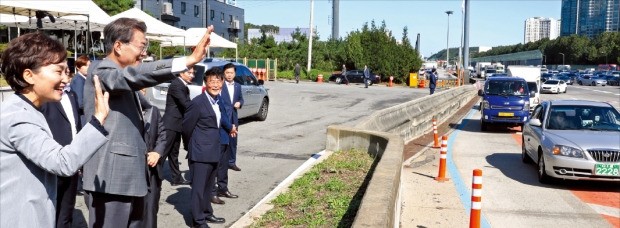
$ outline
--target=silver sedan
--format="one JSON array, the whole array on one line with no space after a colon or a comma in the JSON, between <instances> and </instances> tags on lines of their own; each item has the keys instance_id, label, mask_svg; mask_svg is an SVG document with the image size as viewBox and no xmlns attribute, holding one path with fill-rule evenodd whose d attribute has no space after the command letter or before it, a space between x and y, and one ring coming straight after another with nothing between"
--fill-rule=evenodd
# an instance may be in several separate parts
<instances>
[{"instance_id":1,"label":"silver sedan","mask_svg":"<svg viewBox=\"0 0 620 228\"><path fill-rule=\"evenodd\" d=\"M552 101L545 101L535 108L529 123L524 125L522 136L522 160L527 163L533 161L537 164L539 181L543 183L547 183L556 178L562 179L620 181L620 113L608 103L589 101L563 100L556 100Z\"/></svg>"}]
</instances>

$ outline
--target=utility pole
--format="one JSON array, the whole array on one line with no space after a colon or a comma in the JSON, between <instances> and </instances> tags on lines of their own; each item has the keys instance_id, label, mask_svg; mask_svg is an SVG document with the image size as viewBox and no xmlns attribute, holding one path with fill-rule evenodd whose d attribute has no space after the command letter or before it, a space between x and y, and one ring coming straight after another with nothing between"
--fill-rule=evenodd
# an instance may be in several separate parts
<instances>
[{"instance_id":1,"label":"utility pole","mask_svg":"<svg viewBox=\"0 0 620 228\"><path fill-rule=\"evenodd\" d=\"M309 72L311 68L312 49L313 33L313 18L314 4L314 0L310 0L310 33L308 38L309 38L308 54L307 67L307 72Z\"/></svg>"},{"instance_id":2,"label":"utility pole","mask_svg":"<svg viewBox=\"0 0 620 228\"><path fill-rule=\"evenodd\" d=\"M447 43L446 54L447 52L446 61L446 67L450 64L449 59L449 21L449 16L454 12L452 11L448 11L444 12L448 15L447 32L447 38L446 45Z\"/></svg>"},{"instance_id":3,"label":"utility pole","mask_svg":"<svg viewBox=\"0 0 620 228\"><path fill-rule=\"evenodd\" d=\"M333 1L332 22L332 39L336 40L339 39L339 1L341 0L331 0Z\"/></svg>"},{"instance_id":4,"label":"utility pole","mask_svg":"<svg viewBox=\"0 0 620 228\"><path fill-rule=\"evenodd\" d=\"M469 69L468 71L469 63L469 0L464 0L464 22L463 29L464 27L463 38L463 64L467 73L466 75L469 75Z\"/></svg>"}]
</instances>

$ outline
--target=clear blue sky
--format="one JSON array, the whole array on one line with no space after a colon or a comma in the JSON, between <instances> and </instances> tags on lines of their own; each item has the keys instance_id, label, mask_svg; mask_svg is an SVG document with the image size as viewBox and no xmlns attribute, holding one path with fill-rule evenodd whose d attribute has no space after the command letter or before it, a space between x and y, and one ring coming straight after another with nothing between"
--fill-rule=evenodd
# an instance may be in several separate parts
<instances>
[{"instance_id":1,"label":"clear blue sky","mask_svg":"<svg viewBox=\"0 0 620 228\"><path fill-rule=\"evenodd\" d=\"M421 36L421 53L427 57L441 50L446 48L447 22L448 18L444 11L451 10L455 12L450 17L450 47L460 47L461 27L462 23L461 0L340 0L340 36L345 37L349 32L360 29L364 23L374 19L378 27L384 19L387 26L397 39L401 39L403 27L407 26L409 31L408 37L413 45L418 32ZM561 10L561 0L470 0L470 46L492 46L522 43L524 39L524 21L531 17L551 17L560 20ZM237 0L237 6L245 9L245 22L255 24L269 24L281 27L309 27L310 15L310 0L289 0L285 1L267 0ZM332 2L327 0L314 0L314 24L322 41L326 40L331 34L331 28Z\"/></svg>"}]
</instances>

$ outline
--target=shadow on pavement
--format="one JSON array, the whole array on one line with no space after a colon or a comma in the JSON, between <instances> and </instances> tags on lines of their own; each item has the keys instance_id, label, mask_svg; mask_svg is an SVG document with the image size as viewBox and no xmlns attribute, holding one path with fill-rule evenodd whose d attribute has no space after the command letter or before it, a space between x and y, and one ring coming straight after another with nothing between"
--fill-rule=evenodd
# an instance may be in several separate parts
<instances>
[{"instance_id":1,"label":"shadow on pavement","mask_svg":"<svg viewBox=\"0 0 620 228\"><path fill-rule=\"evenodd\" d=\"M492 166L488 168L497 168L507 177L517 181L521 183L529 185L549 188L584 191L603 192L620 192L620 183L616 182L594 181L581 181L557 179L551 184L542 184L538 181L536 164L530 163L531 164L526 164L521 161L521 155L516 153L494 153L486 157L486 161Z\"/></svg>"},{"instance_id":2,"label":"shadow on pavement","mask_svg":"<svg viewBox=\"0 0 620 228\"><path fill-rule=\"evenodd\" d=\"M465 120L467 121L465 125L459 130L463 131L474 132L488 133L509 134L513 134L519 132L521 132L521 127L518 126L501 124L495 125L490 125L487 127L487 131L481 131L480 126L480 120L478 119L469 119ZM460 126L460 124L456 124L453 123L449 124L450 129L451 128L456 129Z\"/></svg>"},{"instance_id":3,"label":"shadow on pavement","mask_svg":"<svg viewBox=\"0 0 620 228\"><path fill-rule=\"evenodd\" d=\"M191 226L192 222L191 213L190 203L191 195L191 187L180 187L182 188L177 188L177 192L174 193L167 197L165 201L170 204L174 206L174 208L178 213L182 215L186 225Z\"/></svg>"}]
</instances>

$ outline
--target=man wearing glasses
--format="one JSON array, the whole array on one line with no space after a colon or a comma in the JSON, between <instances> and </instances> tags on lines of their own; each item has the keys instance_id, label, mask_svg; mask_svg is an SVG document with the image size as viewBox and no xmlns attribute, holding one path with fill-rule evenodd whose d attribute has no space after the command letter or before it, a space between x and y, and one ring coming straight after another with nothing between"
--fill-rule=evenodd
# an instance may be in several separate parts
<instances>
[{"instance_id":1,"label":"man wearing glasses","mask_svg":"<svg viewBox=\"0 0 620 228\"><path fill-rule=\"evenodd\" d=\"M178 78L172 80L168 88L165 111L163 119L168 141L165 151L166 158L168 159L168 163L170 168L172 177L171 182L171 186L184 185L189 184L189 182L183 178L179 169L178 157L181 138L183 116L190 102L188 84L191 84L194 77L194 70L193 68L179 74Z\"/></svg>"},{"instance_id":2,"label":"man wearing glasses","mask_svg":"<svg viewBox=\"0 0 620 228\"><path fill-rule=\"evenodd\" d=\"M137 94L139 90L175 79L177 74L191 68L205 57L210 41L210 34L214 28L210 26L192 54L185 57L145 63L140 63L148 48L146 36L147 29L144 22L131 18L119 18L104 27L104 43L107 56L104 60L91 62L84 88L84 112L88 122L94 111L95 102L93 76L98 76L105 91L109 92L109 115L104 125L105 129L109 132L107 136L108 140L83 167L83 187L89 198L89 216L88 227L143 227L144 211L144 197L147 193L147 147L143 137L145 128L140 101Z\"/></svg>"}]
</instances>

